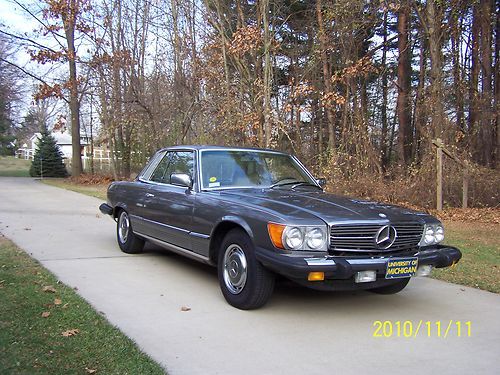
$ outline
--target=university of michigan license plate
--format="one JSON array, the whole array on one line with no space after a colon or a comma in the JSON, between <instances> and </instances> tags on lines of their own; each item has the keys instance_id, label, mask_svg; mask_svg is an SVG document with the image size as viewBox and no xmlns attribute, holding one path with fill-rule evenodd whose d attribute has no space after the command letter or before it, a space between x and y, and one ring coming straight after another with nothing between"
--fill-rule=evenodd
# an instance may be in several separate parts
<instances>
[{"instance_id":1,"label":"university of michigan license plate","mask_svg":"<svg viewBox=\"0 0 500 375\"><path fill-rule=\"evenodd\" d=\"M388 260L386 270L385 279L400 278L412 277L416 273L418 265L418 257L412 257L410 258L400 258L392 259Z\"/></svg>"}]
</instances>

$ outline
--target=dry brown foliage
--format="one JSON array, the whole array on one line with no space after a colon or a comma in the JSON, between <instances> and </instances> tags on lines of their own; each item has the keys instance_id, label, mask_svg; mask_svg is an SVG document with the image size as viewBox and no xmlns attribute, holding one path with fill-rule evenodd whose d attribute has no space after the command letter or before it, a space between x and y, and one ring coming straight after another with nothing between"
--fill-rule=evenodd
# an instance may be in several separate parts
<instances>
[{"instance_id":1,"label":"dry brown foliage","mask_svg":"<svg viewBox=\"0 0 500 375\"><path fill-rule=\"evenodd\" d=\"M459 221L466 222L485 223L489 223L500 224L500 209L496 208L470 208L466 209L458 208L449 208L442 211L433 210L429 210L431 214L437 216L440 220Z\"/></svg>"},{"instance_id":2,"label":"dry brown foliage","mask_svg":"<svg viewBox=\"0 0 500 375\"><path fill-rule=\"evenodd\" d=\"M443 174L444 180L443 188L444 204L444 211L439 213L435 210L436 200L436 175L433 157L429 157L418 166L414 166L406 169L396 166L382 174L371 168L356 168L354 161L338 158L330 158L330 162L320 164L313 169L317 176L326 177L328 181L327 190L336 194L363 198L370 200L385 202L432 213L444 220L475 221L481 222L500 223L500 171L489 169L469 162L469 191L468 204L470 208L465 210L461 209L462 203L462 172L459 166L452 162L445 162Z\"/></svg>"},{"instance_id":3,"label":"dry brown foliage","mask_svg":"<svg viewBox=\"0 0 500 375\"><path fill-rule=\"evenodd\" d=\"M82 175L75 177L70 177L69 180L71 183L79 185L106 185L114 181L113 177L112 177L108 175L90 174L82 174Z\"/></svg>"}]
</instances>

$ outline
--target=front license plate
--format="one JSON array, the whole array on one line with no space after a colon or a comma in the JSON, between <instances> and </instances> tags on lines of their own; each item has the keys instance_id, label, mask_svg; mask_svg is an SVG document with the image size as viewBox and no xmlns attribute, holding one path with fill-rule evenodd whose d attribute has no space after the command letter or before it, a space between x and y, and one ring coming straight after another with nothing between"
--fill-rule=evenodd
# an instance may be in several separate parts
<instances>
[{"instance_id":1,"label":"front license plate","mask_svg":"<svg viewBox=\"0 0 500 375\"><path fill-rule=\"evenodd\" d=\"M400 258L392 259L388 260L386 270L385 279L402 278L410 277L416 274L418 264L418 257L412 257L410 258Z\"/></svg>"}]
</instances>

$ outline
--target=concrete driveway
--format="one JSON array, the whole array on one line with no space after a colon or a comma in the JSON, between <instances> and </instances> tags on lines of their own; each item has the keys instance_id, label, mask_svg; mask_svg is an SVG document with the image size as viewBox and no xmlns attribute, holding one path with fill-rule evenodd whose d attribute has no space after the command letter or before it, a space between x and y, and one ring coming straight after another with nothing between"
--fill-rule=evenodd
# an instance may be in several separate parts
<instances>
[{"instance_id":1,"label":"concrete driveway","mask_svg":"<svg viewBox=\"0 0 500 375\"><path fill-rule=\"evenodd\" d=\"M144 254L131 256L120 252L115 241L115 222L98 211L100 200L49 186L28 178L0 178L0 231L37 259L67 285L78 288L79 293L172 374L346 374L383 373L488 374L497 373L500 350L500 295L429 279L417 278L400 295L384 296L367 293L322 293L300 288L284 282L279 284L271 300L264 308L254 311L240 311L227 305L219 290L215 269L149 246ZM396 321L412 321L414 333L419 322L423 323L416 337L398 337ZM393 337L373 338L376 320L393 322ZM457 320L462 324L461 337L457 337ZM441 322L441 337L437 336L436 321ZM466 323L470 320L471 336L467 337ZM446 339L443 333L451 320L451 325ZM191 307L190 311L180 311L183 306ZM427 321L432 325L429 338Z\"/></svg>"}]
</instances>

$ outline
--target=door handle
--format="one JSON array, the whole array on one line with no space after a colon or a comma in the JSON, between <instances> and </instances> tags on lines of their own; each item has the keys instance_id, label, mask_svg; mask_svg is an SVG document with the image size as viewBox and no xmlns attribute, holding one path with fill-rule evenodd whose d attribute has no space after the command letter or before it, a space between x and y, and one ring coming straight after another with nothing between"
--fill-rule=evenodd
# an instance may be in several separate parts
<instances>
[{"instance_id":1,"label":"door handle","mask_svg":"<svg viewBox=\"0 0 500 375\"><path fill-rule=\"evenodd\" d=\"M150 193L146 193L145 196L148 197L154 197L155 195Z\"/></svg>"}]
</instances>

